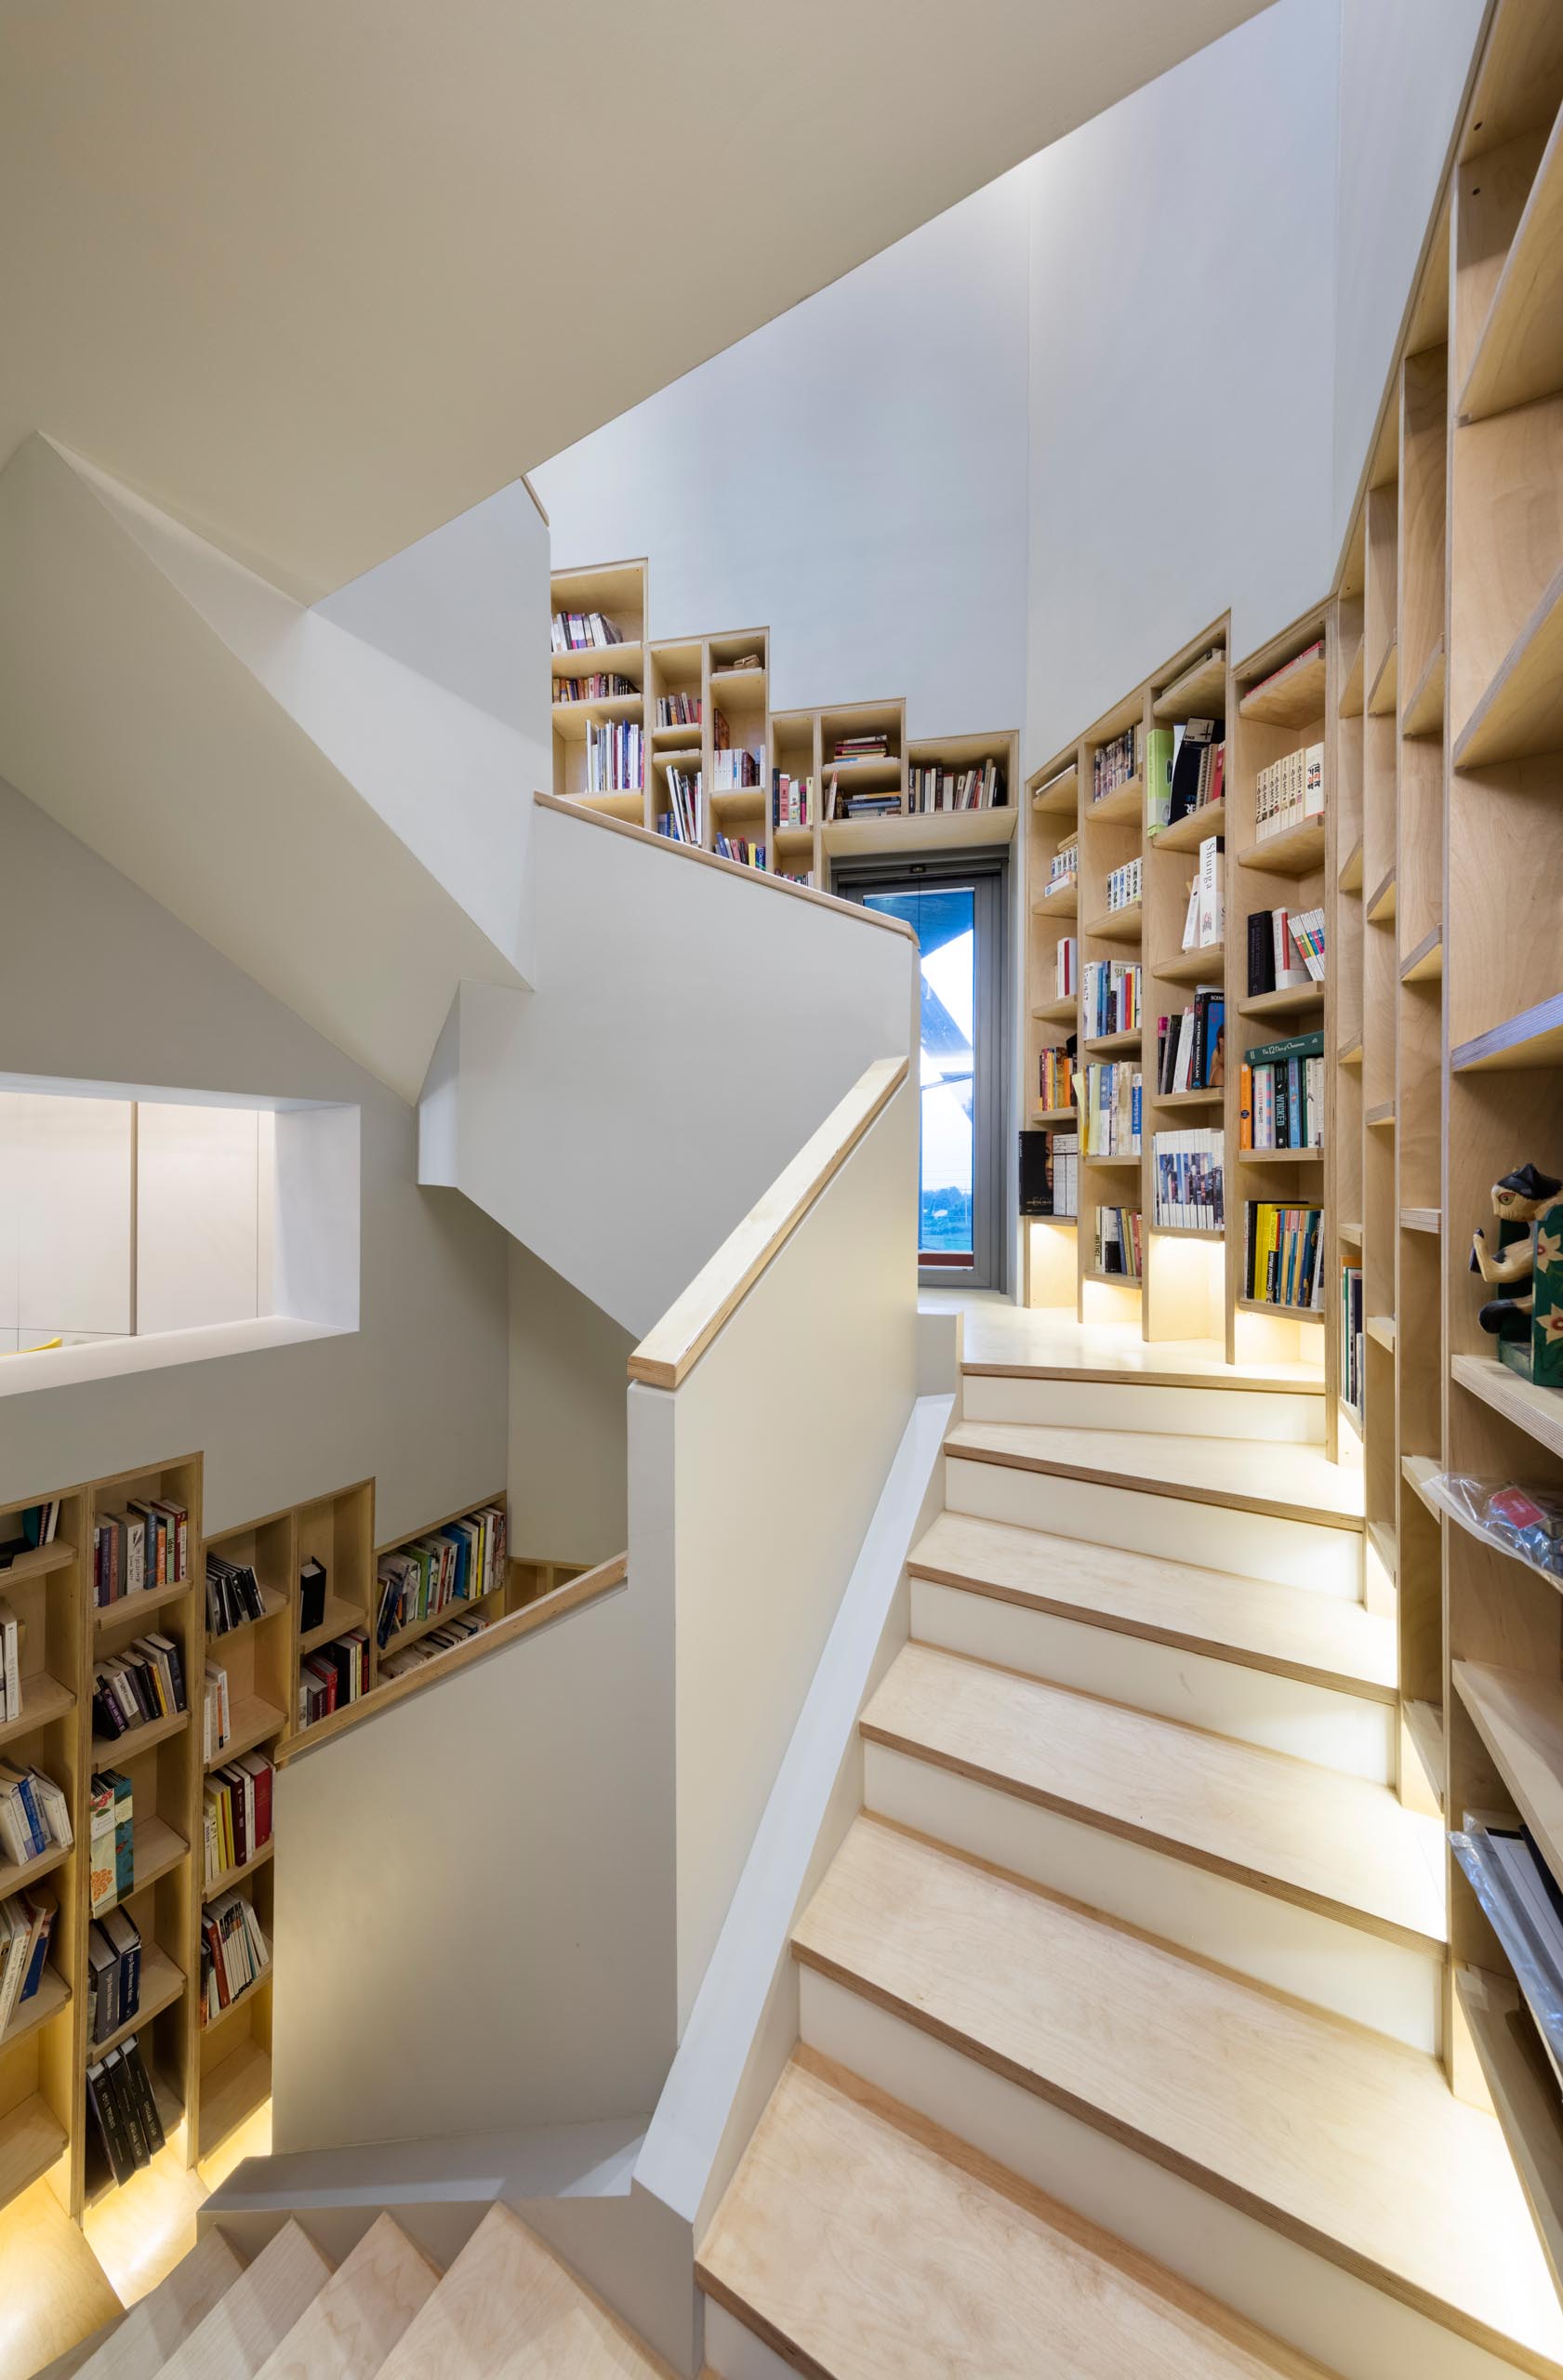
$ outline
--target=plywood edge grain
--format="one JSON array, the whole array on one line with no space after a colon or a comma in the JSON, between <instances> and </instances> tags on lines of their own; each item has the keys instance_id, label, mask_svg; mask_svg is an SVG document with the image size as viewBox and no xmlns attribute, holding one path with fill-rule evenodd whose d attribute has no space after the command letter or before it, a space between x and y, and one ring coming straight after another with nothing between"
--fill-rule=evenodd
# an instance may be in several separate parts
<instances>
[{"instance_id":1,"label":"plywood edge grain","mask_svg":"<svg viewBox=\"0 0 1563 2380\"><path fill-rule=\"evenodd\" d=\"M909 1064L905 1056L874 1061L628 1359L630 1381L663 1389L677 1389L785 1245L907 1078Z\"/></svg>"}]
</instances>

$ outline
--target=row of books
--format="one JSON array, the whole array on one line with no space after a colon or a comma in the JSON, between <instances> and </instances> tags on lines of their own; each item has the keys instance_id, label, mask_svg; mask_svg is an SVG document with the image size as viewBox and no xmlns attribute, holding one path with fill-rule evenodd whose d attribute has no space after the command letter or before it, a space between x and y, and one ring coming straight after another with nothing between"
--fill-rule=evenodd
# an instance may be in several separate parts
<instances>
[{"instance_id":1,"label":"row of books","mask_svg":"<svg viewBox=\"0 0 1563 2380\"><path fill-rule=\"evenodd\" d=\"M5 2035L19 2009L34 1997L41 1983L59 1909L52 1897L21 1892L0 1903L0 2040Z\"/></svg>"},{"instance_id":2,"label":"row of books","mask_svg":"<svg viewBox=\"0 0 1563 2380\"><path fill-rule=\"evenodd\" d=\"M1191 720L1169 732L1156 731L1147 748L1147 830L1151 834L1222 801L1225 791L1225 745L1219 735L1219 722L1212 720Z\"/></svg>"},{"instance_id":3,"label":"row of books","mask_svg":"<svg viewBox=\"0 0 1563 2380\"><path fill-rule=\"evenodd\" d=\"M1175 1229L1222 1229L1225 1223L1223 1134L1219 1129L1202 1128L1157 1132L1153 1137L1154 1211L1157 1225Z\"/></svg>"},{"instance_id":4,"label":"row of books","mask_svg":"<svg viewBox=\"0 0 1563 2380\"><path fill-rule=\"evenodd\" d=\"M561 653L600 648L623 643L625 640L619 628L601 611L554 613L550 625L550 644L552 653Z\"/></svg>"},{"instance_id":5,"label":"row of books","mask_svg":"<svg viewBox=\"0 0 1563 2380\"><path fill-rule=\"evenodd\" d=\"M743 747L720 747L714 751L712 760L712 790L720 792L759 787L762 782L761 757Z\"/></svg>"},{"instance_id":6,"label":"row of books","mask_svg":"<svg viewBox=\"0 0 1563 2380\"><path fill-rule=\"evenodd\" d=\"M201 1935L200 2016L203 2027L208 2024L263 1977L271 1965L271 1951L253 1906L245 1895L235 1887L202 1908Z\"/></svg>"},{"instance_id":7,"label":"row of books","mask_svg":"<svg viewBox=\"0 0 1563 2380\"><path fill-rule=\"evenodd\" d=\"M91 1913L98 1917L129 1897L135 1887L134 1797L131 1777L118 1769L108 1768L92 1773L89 1789L89 1903Z\"/></svg>"},{"instance_id":8,"label":"row of books","mask_svg":"<svg viewBox=\"0 0 1563 2380\"><path fill-rule=\"evenodd\" d=\"M656 831L676 841L698 845L702 842L701 775L669 768L666 773L667 807L656 817Z\"/></svg>"},{"instance_id":9,"label":"row of books","mask_svg":"<svg viewBox=\"0 0 1563 2380\"><path fill-rule=\"evenodd\" d=\"M1117 737L1096 747L1093 756L1092 800L1094 803L1124 783L1131 782L1137 773L1140 759L1139 730L1132 725Z\"/></svg>"},{"instance_id":10,"label":"row of books","mask_svg":"<svg viewBox=\"0 0 1563 2380\"><path fill-rule=\"evenodd\" d=\"M640 790L643 785L644 733L641 723L631 721L607 721L592 728L586 737L587 793L592 795L605 792Z\"/></svg>"},{"instance_id":11,"label":"row of books","mask_svg":"<svg viewBox=\"0 0 1563 2380\"><path fill-rule=\"evenodd\" d=\"M1142 1078L1140 1066L1127 1063L1092 1064L1085 1067L1083 1099L1081 1103L1081 1130L1084 1153L1089 1157L1123 1157L1139 1156L1141 1145L1142 1112Z\"/></svg>"},{"instance_id":12,"label":"row of books","mask_svg":"<svg viewBox=\"0 0 1563 2380\"><path fill-rule=\"evenodd\" d=\"M203 1726L203 1762L211 1762L232 1738L232 1712L228 1673L220 1665L207 1663L204 1683Z\"/></svg>"},{"instance_id":13,"label":"row of books","mask_svg":"<svg viewBox=\"0 0 1563 2380\"><path fill-rule=\"evenodd\" d=\"M1133 961L1087 961L1083 971L1082 1033L1086 1040L1139 1030L1142 1020L1142 967Z\"/></svg>"},{"instance_id":14,"label":"row of books","mask_svg":"<svg viewBox=\"0 0 1563 2380\"><path fill-rule=\"evenodd\" d=\"M382 1681L409 1673L440 1658L444 1654L493 1624L483 1613L473 1612L455 1616L408 1646L389 1653L379 1663Z\"/></svg>"},{"instance_id":15,"label":"row of books","mask_svg":"<svg viewBox=\"0 0 1563 2380\"><path fill-rule=\"evenodd\" d=\"M1323 814L1323 744L1316 744L1295 750L1258 772L1255 791L1255 840L1263 840Z\"/></svg>"},{"instance_id":16,"label":"row of books","mask_svg":"<svg viewBox=\"0 0 1563 2380\"><path fill-rule=\"evenodd\" d=\"M1143 859L1137 855L1109 871L1106 880L1106 906L1109 913L1119 911L1134 905L1143 897Z\"/></svg>"},{"instance_id":17,"label":"row of books","mask_svg":"<svg viewBox=\"0 0 1563 2380\"><path fill-rule=\"evenodd\" d=\"M1099 1207L1095 1210L1093 1263L1095 1271L1137 1280L1143 1277L1142 1213L1119 1207Z\"/></svg>"},{"instance_id":18,"label":"row of books","mask_svg":"<svg viewBox=\"0 0 1563 2380\"><path fill-rule=\"evenodd\" d=\"M894 816L901 814L902 805L899 794L888 791L842 793L833 776L827 793L826 818L829 821Z\"/></svg>"},{"instance_id":19,"label":"row of books","mask_svg":"<svg viewBox=\"0 0 1563 2380\"><path fill-rule=\"evenodd\" d=\"M1239 1085L1239 1147L1245 1149L1315 1149L1322 1146L1324 1105L1323 1034L1317 1032L1250 1050L1243 1062Z\"/></svg>"},{"instance_id":20,"label":"row of books","mask_svg":"<svg viewBox=\"0 0 1563 2380\"><path fill-rule=\"evenodd\" d=\"M53 1499L37 1505L22 1508L18 1515L21 1526L13 1534L0 1540L0 1575L11 1568L19 1559L55 1540L60 1517L61 1499Z\"/></svg>"},{"instance_id":21,"label":"row of books","mask_svg":"<svg viewBox=\"0 0 1563 2380\"><path fill-rule=\"evenodd\" d=\"M1070 1107L1075 1102L1076 1061L1069 1051L1061 1048L1042 1048L1039 1059L1039 1104L1043 1110L1055 1111Z\"/></svg>"},{"instance_id":22,"label":"row of books","mask_svg":"<svg viewBox=\"0 0 1563 2380\"><path fill-rule=\"evenodd\" d=\"M1060 998L1073 998L1078 991L1078 944L1075 936L1060 936L1055 952L1055 996Z\"/></svg>"},{"instance_id":23,"label":"row of books","mask_svg":"<svg viewBox=\"0 0 1563 2380\"><path fill-rule=\"evenodd\" d=\"M92 1705L95 1734L111 1741L142 1726L186 1710L185 1685L179 1648L173 1639L158 1633L138 1638L120 1654L95 1665Z\"/></svg>"},{"instance_id":24,"label":"row of books","mask_svg":"<svg viewBox=\"0 0 1563 2380\"><path fill-rule=\"evenodd\" d=\"M267 1610L254 1567L234 1563L209 1552L206 1556L206 1624L208 1635L220 1636L264 1618Z\"/></svg>"},{"instance_id":25,"label":"row of books","mask_svg":"<svg viewBox=\"0 0 1563 2380\"><path fill-rule=\"evenodd\" d=\"M813 778L809 777L796 778L780 770L773 771L773 824L778 827L812 827L815 819Z\"/></svg>"},{"instance_id":26,"label":"row of books","mask_svg":"<svg viewBox=\"0 0 1563 2380\"><path fill-rule=\"evenodd\" d=\"M1283 908L1251 912L1248 919L1248 991L1250 997L1324 979L1325 964L1324 911L1319 907L1294 914Z\"/></svg>"},{"instance_id":27,"label":"row of books","mask_svg":"<svg viewBox=\"0 0 1563 2380\"><path fill-rule=\"evenodd\" d=\"M24 1689L20 1667L21 1626L19 1617L8 1601L0 1598L0 1723L14 1722L23 1715Z\"/></svg>"},{"instance_id":28,"label":"row of books","mask_svg":"<svg viewBox=\"0 0 1563 2380\"><path fill-rule=\"evenodd\" d=\"M89 2066L86 2074L87 2107L92 2119L87 2174L88 2188L93 2189L105 2175L120 2187L137 2171L146 2167L165 2144L165 2131L138 2037L133 2035L102 2060Z\"/></svg>"},{"instance_id":29,"label":"row of books","mask_svg":"<svg viewBox=\"0 0 1563 2380\"><path fill-rule=\"evenodd\" d=\"M115 1907L89 1924L87 1950L88 1990L87 1999L88 2040L94 2045L104 2043L139 2014L142 1948L141 1933L126 1910Z\"/></svg>"},{"instance_id":30,"label":"row of books","mask_svg":"<svg viewBox=\"0 0 1563 2380\"><path fill-rule=\"evenodd\" d=\"M1344 1264L1341 1269L1342 1398L1361 1423L1364 1408L1364 1349L1365 1343L1362 1270L1360 1265Z\"/></svg>"},{"instance_id":31,"label":"row of books","mask_svg":"<svg viewBox=\"0 0 1563 2380\"><path fill-rule=\"evenodd\" d=\"M1181 946L1185 952L1212 948L1223 942L1225 931L1224 886L1221 861L1225 842L1219 835L1205 838L1199 845L1195 871L1190 880Z\"/></svg>"},{"instance_id":32,"label":"row of books","mask_svg":"<svg viewBox=\"0 0 1563 2380\"><path fill-rule=\"evenodd\" d=\"M507 1540L505 1514L499 1507L482 1507L381 1556L378 1565L378 1599L376 1634L382 1649L397 1631L434 1616L453 1603L481 1600L504 1583Z\"/></svg>"},{"instance_id":33,"label":"row of books","mask_svg":"<svg viewBox=\"0 0 1563 2380\"><path fill-rule=\"evenodd\" d=\"M52 1849L69 1849L74 1841L67 1795L57 1782L36 1767L20 1768L0 1761L0 1853L7 1861L20 1867L44 1857Z\"/></svg>"},{"instance_id":34,"label":"row of books","mask_svg":"<svg viewBox=\"0 0 1563 2380\"><path fill-rule=\"evenodd\" d=\"M560 678L553 681L552 698L555 704L608 699L639 694L640 690L631 680L618 672L596 673L584 677Z\"/></svg>"},{"instance_id":35,"label":"row of books","mask_svg":"<svg viewBox=\"0 0 1563 2380\"><path fill-rule=\"evenodd\" d=\"M204 1889L210 1889L223 1874L246 1865L272 1840L274 1765L260 1752L253 1751L214 1772L204 1787L203 1816Z\"/></svg>"},{"instance_id":36,"label":"row of books","mask_svg":"<svg viewBox=\"0 0 1563 2380\"><path fill-rule=\"evenodd\" d=\"M353 1629L306 1657L300 1665L298 1721L300 1729L361 1699L369 1689L369 1651L367 1633L362 1629Z\"/></svg>"},{"instance_id":37,"label":"row of books","mask_svg":"<svg viewBox=\"0 0 1563 2380\"><path fill-rule=\"evenodd\" d=\"M1319 1263L1322 1215L1320 1208L1251 1201L1246 1210L1243 1294L1250 1301L1292 1310L1320 1311L1323 1304L1322 1271Z\"/></svg>"},{"instance_id":38,"label":"row of books","mask_svg":"<svg viewBox=\"0 0 1563 2380\"><path fill-rule=\"evenodd\" d=\"M1007 806L1007 790L1003 770L991 759L975 767L960 771L937 764L913 764L907 772L907 811L919 814L945 813Z\"/></svg>"},{"instance_id":39,"label":"row of books","mask_svg":"<svg viewBox=\"0 0 1563 2380\"><path fill-rule=\"evenodd\" d=\"M832 759L838 762L889 758L890 739L889 731L865 731L833 740Z\"/></svg>"},{"instance_id":40,"label":"row of books","mask_svg":"<svg viewBox=\"0 0 1563 2380\"><path fill-rule=\"evenodd\" d=\"M1174 1016L1159 1019L1158 1088L1163 1097L1192 1091L1218 1089L1225 1085L1225 994L1216 986L1198 986L1192 1002Z\"/></svg>"},{"instance_id":41,"label":"row of books","mask_svg":"<svg viewBox=\"0 0 1563 2380\"><path fill-rule=\"evenodd\" d=\"M814 869L804 869L778 870L775 872L780 880L813 888L815 880Z\"/></svg>"},{"instance_id":42,"label":"row of books","mask_svg":"<svg viewBox=\"0 0 1563 2380\"><path fill-rule=\"evenodd\" d=\"M657 696L656 723L659 727L687 724L699 725L702 720L702 699L698 694L677 692Z\"/></svg>"},{"instance_id":43,"label":"row of books","mask_svg":"<svg viewBox=\"0 0 1563 2380\"><path fill-rule=\"evenodd\" d=\"M1061 1131L1022 1134L1022 1211L1026 1213L1049 1213L1061 1220L1076 1219L1079 1208L1080 1132ZM1046 1179L1045 1195L1034 1186L1034 1170L1027 1150L1041 1152Z\"/></svg>"},{"instance_id":44,"label":"row of books","mask_svg":"<svg viewBox=\"0 0 1563 2380\"><path fill-rule=\"evenodd\" d=\"M730 837L718 833L714 840L714 850L718 855L765 873L769 869L764 843L743 838Z\"/></svg>"},{"instance_id":45,"label":"row of books","mask_svg":"<svg viewBox=\"0 0 1563 2380\"><path fill-rule=\"evenodd\" d=\"M126 1511L96 1515L94 1527L94 1593L96 1606L102 1608L132 1593L148 1589L180 1583L188 1577L188 1510L165 1499L132 1500Z\"/></svg>"},{"instance_id":46,"label":"row of books","mask_svg":"<svg viewBox=\"0 0 1563 2380\"><path fill-rule=\"evenodd\" d=\"M1072 834L1062 841L1049 862L1049 892L1076 880L1078 873L1078 843L1076 836Z\"/></svg>"}]
</instances>

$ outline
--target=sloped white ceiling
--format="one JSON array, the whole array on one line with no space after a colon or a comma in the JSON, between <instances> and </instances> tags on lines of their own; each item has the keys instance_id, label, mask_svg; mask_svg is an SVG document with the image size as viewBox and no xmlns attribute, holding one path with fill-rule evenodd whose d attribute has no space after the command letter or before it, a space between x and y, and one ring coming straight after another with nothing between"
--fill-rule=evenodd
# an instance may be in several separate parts
<instances>
[{"instance_id":1,"label":"sloped white ceiling","mask_svg":"<svg viewBox=\"0 0 1563 2380\"><path fill-rule=\"evenodd\" d=\"M610 0L571 8L500 0L10 0L0 15L0 465L33 430L49 434L307 600L341 585L758 325L1264 7L1269 0Z\"/></svg>"}]
</instances>

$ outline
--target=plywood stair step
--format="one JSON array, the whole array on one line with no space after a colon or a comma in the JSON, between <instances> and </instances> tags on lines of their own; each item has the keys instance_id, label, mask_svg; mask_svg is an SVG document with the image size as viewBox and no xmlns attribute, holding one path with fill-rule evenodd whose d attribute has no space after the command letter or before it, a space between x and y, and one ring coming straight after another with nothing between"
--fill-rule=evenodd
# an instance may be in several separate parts
<instances>
[{"instance_id":1,"label":"plywood stair step","mask_svg":"<svg viewBox=\"0 0 1563 2380\"><path fill-rule=\"evenodd\" d=\"M1497 2121L1453 2097L1436 2059L1267 1991L951 1852L865 1818L857 1820L794 1933L795 1955L893 2016L929 2034L1467 2337L1534 2373L1563 2373L1563 2318ZM899 2255L901 2226L886 2226L884 2254Z\"/></svg>"},{"instance_id":2,"label":"plywood stair step","mask_svg":"<svg viewBox=\"0 0 1563 2380\"><path fill-rule=\"evenodd\" d=\"M840 2380L949 2380L957 2373L994 2380L1039 2380L1043 2373L1096 2380L1312 2380L1319 2369L843 2069L803 2049L786 2069L700 2250L696 2274L707 2293L797 2368Z\"/></svg>"},{"instance_id":3,"label":"plywood stair step","mask_svg":"<svg viewBox=\"0 0 1563 2380\"><path fill-rule=\"evenodd\" d=\"M670 2369L637 2340L612 2312L506 2207L497 2204L484 2218L380 2368L381 2380L671 2380Z\"/></svg>"},{"instance_id":4,"label":"plywood stair step","mask_svg":"<svg viewBox=\"0 0 1563 2380\"><path fill-rule=\"evenodd\" d=\"M74 2373L80 2380L152 2380L245 2269L244 2258L220 2232L209 2230L169 2273L95 2342L90 2342L85 2358L50 2368L50 2375Z\"/></svg>"},{"instance_id":5,"label":"plywood stair step","mask_svg":"<svg viewBox=\"0 0 1563 2380\"><path fill-rule=\"evenodd\" d=\"M251 2380L306 2311L310 2304L332 2276L332 2264L297 2222L289 2221L278 2230L162 2366L163 2380ZM107 2369L118 2380L117 2369L112 2362Z\"/></svg>"},{"instance_id":6,"label":"plywood stair step","mask_svg":"<svg viewBox=\"0 0 1563 2380\"><path fill-rule=\"evenodd\" d=\"M1317 1445L1040 1424L968 1421L954 1425L945 1442L947 1456L1327 1527L1360 1531L1362 1525L1362 1474L1332 1463Z\"/></svg>"},{"instance_id":7,"label":"plywood stair step","mask_svg":"<svg viewBox=\"0 0 1563 2380\"><path fill-rule=\"evenodd\" d=\"M1445 1940L1441 1828L1437 1820L1406 1809L1388 1787L929 1646L906 1646L864 1711L864 1738L1050 1810L1056 1810L1349 1924L1424 1950Z\"/></svg>"},{"instance_id":8,"label":"plywood stair step","mask_svg":"<svg viewBox=\"0 0 1563 2380\"><path fill-rule=\"evenodd\" d=\"M912 1576L1190 1651L1386 1701L1395 1699L1397 1653L1393 1621L1348 1600L947 1511L940 1514L911 1554Z\"/></svg>"},{"instance_id":9,"label":"plywood stair step","mask_svg":"<svg viewBox=\"0 0 1563 2380\"><path fill-rule=\"evenodd\" d=\"M342 2262L258 2372L256 2380L371 2380L440 2282L439 2270L386 2214L381 2214Z\"/></svg>"}]
</instances>

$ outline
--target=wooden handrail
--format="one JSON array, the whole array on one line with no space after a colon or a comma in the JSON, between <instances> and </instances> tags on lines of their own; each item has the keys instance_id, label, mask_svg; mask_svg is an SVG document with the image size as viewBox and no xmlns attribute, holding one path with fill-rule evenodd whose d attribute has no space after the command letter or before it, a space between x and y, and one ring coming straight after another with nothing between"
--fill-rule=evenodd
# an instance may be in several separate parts
<instances>
[{"instance_id":1,"label":"wooden handrail","mask_svg":"<svg viewBox=\"0 0 1563 2380\"><path fill-rule=\"evenodd\" d=\"M755 883L820 906L836 914L917 939L911 927L904 920L790 879L656 833L642 826L583 807L578 801L537 791L534 795L535 803L595 826Z\"/></svg>"},{"instance_id":2,"label":"wooden handrail","mask_svg":"<svg viewBox=\"0 0 1563 2380\"><path fill-rule=\"evenodd\" d=\"M510 1614L427 1663L373 1688L368 1694L285 1739L275 1748L274 1760L280 1766L338 1739L351 1728L489 1657L527 1633L622 1585L627 1578L628 1555L621 1553ZM452 1603L447 1613L452 1620L461 1617L461 1603Z\"/></svg>"},{"instance_id":3,"label":"wooden handrail","mask_svg":"<svg viewBox=\"0 0 1563 2380\"><path fill-rule=\"evenodd\" d=\"M695 1366L758 1278L765 1271L908 1076L907 1057L875 1060L629 1357L629 1380L660 1388L675 1389Z\"/></svg>"}]
</instances>

